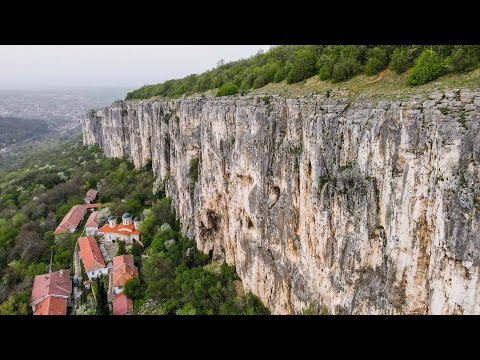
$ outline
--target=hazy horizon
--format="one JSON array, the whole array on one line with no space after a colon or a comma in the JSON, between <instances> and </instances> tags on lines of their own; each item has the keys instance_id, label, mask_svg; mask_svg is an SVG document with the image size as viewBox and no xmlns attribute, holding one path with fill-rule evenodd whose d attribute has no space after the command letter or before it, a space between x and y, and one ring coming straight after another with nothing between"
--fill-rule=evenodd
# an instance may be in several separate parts
<instances>
[{"instance_id":1,"label":"hazy horizon","mask_svg":"<svg viewBox=\"0 0 480 360\"><path fill-rule=\"evenodd\" d=\"M231 61L252 56L259 50L268 50L269 45L79 45L0 45L0 90L29 90L33 91L75 88L124 88L133 89L148 84L155 84L166 80L184 77L193 73L199 74L205 71L216 67L219 60Z\"/></svg>"}]
</instances>

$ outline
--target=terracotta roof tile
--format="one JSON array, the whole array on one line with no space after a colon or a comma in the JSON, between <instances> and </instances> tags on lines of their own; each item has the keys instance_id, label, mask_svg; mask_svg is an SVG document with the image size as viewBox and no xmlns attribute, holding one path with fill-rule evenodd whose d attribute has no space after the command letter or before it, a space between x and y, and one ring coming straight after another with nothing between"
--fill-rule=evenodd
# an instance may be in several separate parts
<instances>
[{"instance_id":1,"label":"terracotta roof tile","mask_svg":"<svg viewBox=\"0 0 480 360\"><path fill-rule=\"evenodd\" d=\"M128 225L123 225L123 222L118 225L112 228L110 227L109 223L107 223L100 228L99 228L98 232L103 233L117 233L123 235L137 235L141 233L136 229L135 228L134 223L132 223Z\"/></svg>"},{"instance_id":2,"label":"terracotta roof tile","mask_svg":"<svg viewBox=\"0 0 480 360\"><path fill-rule=\"evenodd\" d=\"M99 248L94 237L92 236L88 236L84 237L80 237L78 240L80 249L79 254L80 258L82 258L84 263L85 271L88 272L100 269L105 268L105 264Z\"/></svg>"},{"instance_id":3,"label":"terracotta roof tile","mask_svg":"<svg viewBox=\"0 0 480 360\"><path fill-rule=\"evenodd\" d=\"M97 197L98 191L93 189L91 189L87 191L85 198L85 200L91 201L95 201L96 197Z\"/></svg>"},{"instance_id":4,"label":"terracotta roof tile","mask_svg":"<svg viewBox=\"0 0 480 360\"><path fill-rule=\"evenodd\" d=\"M125 255L121 256L117 256L113 258L113 287L122 286L124 285L126 281L134 277L138 277L138 269L134 265L133 255Z\"/></svg>"},{"instance_id":5,"label":"terracotta roof tile","mask_svg":"<svg viewBox=\"0 0 480 360\"><path fill-rule=\"evenodd\" d=\"M49 296L35 305L35 310L32 315L66 315L67 307L67 299L53 296Z\"/></svg>"},{"instance_id":6,"label":"terracotta roof tile","mask_svg":"<svg viewBox=\"0 0 480 360\"><path fill-rule=\"evenodd\" d=\"M60 296L67 297L71 294L72 290L72 283L70 277L70 269L60 270L56 272L49 273L35 276L33 287L32 289L31 302L32 303L44 297L51 295L55 295Z\"/></svg>"},{"instance_id":7,"label":"terracotta roof tile","mask_svg":"<svg viewBox=\"0 0 480 360\"><path fill-rule=\"evenodd\" d=\"M56 229L54 234L60 234L70 229L74 229L78 227L82 220L87 210L87 209L100 207L101 204L83 204L81 205L74 205L70 210L64 217Z\"/></svg>"},{"instance_id":8,"label":"terracotta roof tile","mask_svg":"<svg viewBox=\"0 0 480 360\"><path fill-rule=\"evenodd\" d=\"M117 294L116 294L113 301L113 315L123 315L130 314L132 313L134 308L133 304L133 300L129 298L122 292Z\"/></svg>"},{"instance_id":9,"label":"terracotta roof tile","mask_svg":"<svg viewBox=\"0 0 480 360\"><path fill-rule=\"evenodd\" d=\"M97 219L98 211L93 211L89 217L85 225L85 227L98 227L99 223L98 225Z\"/></svg>"}]
</instances>

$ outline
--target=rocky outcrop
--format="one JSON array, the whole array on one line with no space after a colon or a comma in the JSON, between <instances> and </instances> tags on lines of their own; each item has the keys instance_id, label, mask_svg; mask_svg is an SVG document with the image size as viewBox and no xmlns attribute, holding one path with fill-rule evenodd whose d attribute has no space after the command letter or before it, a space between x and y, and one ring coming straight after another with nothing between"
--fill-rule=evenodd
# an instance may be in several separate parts
<instances>
[{"instance_id":1,"label":"rocky outcrop","mask_svg":"<svg viewBox=\"0 0 480 360\"><path fill-rule=\"evenodd\" d=\"M82 124L85 145L99 144L107 156L128 157L139 167L151 160L155 174L165 181L167 194L171 196L186 233L195 239L200 249L235 265L244 287L257 294L274 313L297 313L311 305L327 307L331 313L399 314L403 313L464 314L480 313L479 259L480 251L480 90L451 90L413 98L406 101L354 102L345 98L326 98L314 95L296 99L251 96L218 98L198 97L168 101L119 102L85 116ZM199 158L199 176L197 182L188 176L191 160Z\"/></svg>"}]
</instances>

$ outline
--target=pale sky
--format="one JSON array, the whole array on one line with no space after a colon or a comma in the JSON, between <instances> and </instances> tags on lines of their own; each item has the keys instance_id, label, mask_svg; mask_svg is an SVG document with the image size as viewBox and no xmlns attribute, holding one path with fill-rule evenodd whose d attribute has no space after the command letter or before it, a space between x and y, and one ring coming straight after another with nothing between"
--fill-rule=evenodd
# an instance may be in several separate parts
<instances>
[{"instance_id":1,"label":"pale sky","mask_svg":"<svg viewBox=\"0 0 480 360\"><path fill-rule=\"evenodd\" d=\"M47 45L18 45L14 46L0 45L0 89L46 89L58 87L95 86L113 87L117 86L134 88L147 84L155 84L169 79L178 78L194 73L200 73L214 67L221 58L226 61L246 58L255 54L259 49L268 50L269 45Z\"/></svg>"}]
</instances>

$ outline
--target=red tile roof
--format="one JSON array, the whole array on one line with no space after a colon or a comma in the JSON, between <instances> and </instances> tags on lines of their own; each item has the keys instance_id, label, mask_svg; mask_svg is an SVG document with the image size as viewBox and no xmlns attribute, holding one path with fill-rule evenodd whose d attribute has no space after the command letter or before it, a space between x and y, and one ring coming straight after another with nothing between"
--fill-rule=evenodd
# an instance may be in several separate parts
<instances>
[{"instance_id":1,"label":"red tile roof","mask_svg":"<svg viewBox=\"0 0 480 360\"><path fill-rule=\"evenodd\" d=\"M80 205L74 205L62 220L56 229L54 234L61 234L69 229L73 229L77 228L81 221L82 221L87 209L100 207L101 204L84 204Z\"/></svg>"},{"instance_id":2,"label":"red tile roof","mask_svg":"<svg viewBox=\"0 0 480 360\"><path fill-rule=\"evenodd\" d=\"M49 296L35 305L35 310L32 315L66 315L67 307L67 299L53 296Z\"/></svg>"},{"instance_id":3,"label":"red tile roof","mask_svg":"<svg viewBox=\"0 0 480 360\"><path fill-rule=\"evenodd\" d=\"M128 225L123 225L123 222L118 225L112 228L108 225L110 224L108 223L104 225L98 230L98 232L105 233L115 233L123 235L137 235L141 233L136 229L135 228L134 223L132 223Z\"/></svg>"},{"instance_id":4,"label":"red tile roof","mask_svg":"<svg viewBox=\"0 0 480 360\"><path fill-rule=\"evenodd\" d=\"M85 271L88 272L100 269L105 268L105 264L99 248L94 237L92 236L88 236L84 237L80 237L78 240L80 248L79 254L80 258L82 258L84 263Z\"/></svg>"},{"instance_id":5,"label":"red tile roof","mask_svg":"<svg viewBox=\"0 0 480 360\"><path fill-rule=\"evenodd\" d=\"M90 201L95 201L96 197L97 197L98 191L93 189L89 189L91 190L88 190L84 199Z\"/></svg>"},{"instance_id":6,"label":"red tile roof","mask_svg":"<svg viewBox=\"0 0 480 360\"><path fill-rule=\"evenodd\" d=\"M134 265L133 255L124 255L120 256L113 257L113 287L122 286L124 285L126 281L134 277L138 277L138 269Z\"/></svg>"},{"instance_id":7,"label":"red tile roof","mask_svg":"<svg viewBox=\"0 0 480 360\"><path fill-rule=\"evenodd\" d=\"M132 313L134 308L133 304L133 300L129 298L122 292L120 293L119 293L114 296L113 305L113 315L124 315Z\"/></svg>"},{"instance_id":8,"label":"red tile roof","mask_svg":"<svg viewBox=\"0 0 480 360\"><path fill-rule=\"evenodd\" d=\"M66 297L68 298L72 291L72 283L70 277L70 269L60 270L56 272L49 273L35 276L34 282L32 290L31 301L33 303L47 296L54 295Z\"/></svg>"},{"instance_id":9,"label":"red tile roof","mask_svg":"<svg viewBox=\"0 0 480 360\"><path fill-rule=\"evenodd\" d=\"M85 227L98 227L99 223L98 225L97 219L98 211L93 211L89 217L85 225Z\"/></svg>"}]
</instances>

